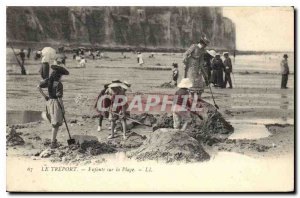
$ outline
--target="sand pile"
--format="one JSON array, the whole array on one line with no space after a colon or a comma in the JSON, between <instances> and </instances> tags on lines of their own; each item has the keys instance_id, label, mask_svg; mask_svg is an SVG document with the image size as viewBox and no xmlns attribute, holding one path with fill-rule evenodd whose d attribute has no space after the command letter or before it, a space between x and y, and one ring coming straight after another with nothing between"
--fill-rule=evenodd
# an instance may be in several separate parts
<instances>
[{"instance_id":1,"label":"sand pile","mask_svg":"<svg viewBox=\"0 0 300 198\"><path fill-rule=\"evenodd\" d=\"M188 129L188 133L193 137L202 142L211 145L218 142L223 141L231 134L233 133L234 129L230 123L225 120L221 114L217 111L216 111L215 107L208 103L204 102L201 103L201 104L204 110L203 114L202 114L204 119L203 120L199 122L199 120L192 123Z\"/></svg>"},{"instance_id":2,"label":"sand pile","mask_svg":"<svg viewBox=\"0 0 300 198\"><path fill-rule=\"evenodd\" d=\"M191 162L208 160L210 157L196 139L192 138L187 133L174 129L170 129L162 128L153 132L141 147L129 154L129 157L132 157L138 160L159 160L167 162L182 161L187 162Z\"/></svg>"},{"instance_id":3,"label":"sand pile","mask_svg":"<svg viewBox=\"0 0 300 198\"><path fill-rule=\"evenodd\" d=\"M86 141L80 145L74 144L76 145L64 146L60 146L56 149L46 148L35 154L34 155L34 156L38 156L41 158L48 158L53 162L62 162L66 163L68 162L72 163L77 162L81 162L92 159L92 157L97 155L111 153L116 152L116 150L110 145L106 143L102 143L95 141Z\"/></svg>"},{"instance_id":4,"label":"sand pile","mask_svg":"<svg viewBox=\"0 0 300 198\"><path fill-rule=\"evenodd\" d=\"M8 127L6 130L6 145L9 146L24 145L25 143L24 139L19 135L22 133L17 133L15 128L11 127L13 128Z\"/></svg>"},{"instance_id":5,"label":"sand pile","mask_svg":"<svg viewBox=\"0 0 300 198\"><path fill-rule=\"evenodd\" d=\"M158 121L153 125L153 131L155 131L160 128L173 128L173 118L172 116L167 114L168 113L165 113L161 115L158 115L156 120Z\"/></svg>"},{"instance_id":6,"label":"sand pile","mask_svg":"<svg viewBox=\"0 0 300 198\"><path fill-rule=\"evenodd\" d=\"M158 87L163 88L173 88L177 87L169 82L166 82L162 84Z\"/></svg>"},{"instance_id":7,"label":"sand pile","mask_svg":"<svg viewBox=\"0 0 300 198\"><path fill-rule=\"evenodd\" d=\"M120 135L114 139L108 140L108 144L116 148L136 148L142 145L145 140L147 139L146 136L138 134L134 132L131 132L126 134L126 139L124 140L122 135Z\"/></svg>"},{"instance_id":8,"label":"sand pile","mask_svg":"<svg viewBox=\"0 0 300 198\"><path fill-rule=\"evenodd\" d=\"M97 141L86 141L81 144L80 145L80 149L78 150L80 153L84 153L90 155L97 155L106 153L110 153L115 152L115 149L108 144L104 143L101 143Z\"/></svg>"},{"instance_id":9,"label":"sand pile","mask_svg":"<svg viewBox=\"0 0 300 198\"><path fill-rule=\"evenodd\" d=\"M131 118L145 124L150 126L151 125L155 125L153 124L157 123L157 117L155 115L146 113L142 113L144 114L136 115L132 115ZM134 122L131 123L135 126L139 125L138 123Z\"/></svg>"},{"instance_id":10,"label":"sand pile","mask_svg":"<svg viewBox=\"0 0 300 198\"><path fill-rule=\"evenodd\" d=\"M206 142L210 141L218 142L217 138L226 139L232 132L233 134L234 129L223 117L218 111L216 111L215 107L210 104L203 101L201 103L203 110L202 116L203 120L198 119L196 116L193 116L193 121L190 125L187 130L188 134L194 138L202 142ZM160 128L173 128L173 119L172 115L164 114L156 118L157 122L153 125L153 131L154 131Z\"/></svg>"}]
</instances>

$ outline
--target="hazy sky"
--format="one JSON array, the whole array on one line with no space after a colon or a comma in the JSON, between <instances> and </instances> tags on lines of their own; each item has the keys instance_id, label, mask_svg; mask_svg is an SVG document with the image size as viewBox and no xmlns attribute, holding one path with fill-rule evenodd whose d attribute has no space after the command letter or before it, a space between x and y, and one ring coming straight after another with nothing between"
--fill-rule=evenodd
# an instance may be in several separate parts
<instances>
[{"instance_id":1,"label":"hazy sky","mask_svg":"<svg viewBox=\"0 0 300 198\"><path fill-rule=\"evenodd\" d=\"M236 27L236 44L238 50L263 50L267 51L271 50L278 51L294 51L294 17L293 8L289 7L223 7L223 15L231 19L235 23Z\"/></svg>"}]
</instances>

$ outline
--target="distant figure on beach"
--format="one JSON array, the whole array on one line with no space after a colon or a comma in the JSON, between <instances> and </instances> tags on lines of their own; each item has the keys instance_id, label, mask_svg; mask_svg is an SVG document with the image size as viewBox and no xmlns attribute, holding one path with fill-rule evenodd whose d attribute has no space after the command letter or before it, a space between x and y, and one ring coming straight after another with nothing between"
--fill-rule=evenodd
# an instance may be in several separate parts
<instances>
[{"instance_id":1,"label":"distant figure on beach","mask_svg":"<svg viewBox=\"0 0 300 198\"><path fill-rule=\"evenodd\" d=\"M185 52L183 62L185 66L185 71L184 78L189 78L193 85L190 89L190 90L193 94L197 94L199 97L203 93L205 84L204 86L203 76L204 68L203 69L204 63L204 55L206 52L205 47L210 43L208 39L204 36L202 36L197 44L192 44L189 49Z\"/></svg>"},{"instance_id":2,"label":"distant figure on beach","mask_svg":"<svg viewBox=\"0 0 300 198\"><path fill-rule=\"evenodd\" d=\"M154 58L154 54L153 51L149 57L150 58Z\"/></svg>"},{"instance_id":3,"label":"distant figure on beach","mask_svg":"<svg viewBox=\"0 0 300 198\"><path fill-rule=\"evenodd\" d=\"M230 73L232 73L232 63L228 52L224 52L223 55L225 59L223 63L224 65L225 79L224 84L224 88L226 88L227 84L228 81L230 87L228 88L232 88L232 82L231 78Z\"/></svg>"},{"instance_id":4,"label":"distant figure on beach","mask_svg":"<svg viewBox=\"0 0 300 198\"><path fill-rule=\"evenodd\" d=\"M177 86L177 82L179 75L178 64L177 63L173 63L172 66L173 66L172 73L172 80L174 85Z\"/></svg>"},{"instance_id":5,"label":"distant figure on beach","mask_svg":"<svg viewBox=\"0 0 300 198\"><path fill-rule=\"evenodd\" d=\"M79 67L85 68L86 66L87 61L84 56L81 56L81 59L79 63Z\"/></svg>"},{"instance_id":6,"label":"distant figure on beach","mask_svg":"<svg viewBox=\"0 0 300 198\"><path fill-rule=\"evenodd\" d=\"M206 74L205 76L205 80L207 87L211 82L211 73L212 69L211 64L213 58L215 57L216 53L214 50L207 50L207 53L205 53L204 58L204 70Z\"/></svg>"},{"instance_id":7,"label":"distant figure on beach","mask_svg":"<svg viewBox=\"0 0 300 198\"><path fill-rule=\"evenodd\" d=\"M287 58L288 60L288 55L286 54L284 54L283 59L281 62L281 72L282 76L281 85L281 89L285 89L289 88L287 86L289 71L288 61Z\"/></svg>"},{"instance_id":8,"label":"distant figure on beach","mask_svg":"<svg viewBox=\"0 0 300 198\"><path fill-rule=\"evenodd\" d=\"M221 58L219 53L217 53L215 57L212 61L212 70L213 68L212 76L212 80L211 80L214 85L214 87L218 87L223 88L224 83L223 80L223 73L224 67L223 62Z\"/></svg>"},{"instance_id":9,"label":"distant figure on beach","mask_svg":"<svg viewBox=\"0 0 300 198\"><path fill-rule=\"evenodd\" d=\"M41 53L42 55L41 50L37 50L35 54L35 55L34 59L37 60L41 58Z\"/></svg>"},{"instance_id":10,"label":"distant figure on beach","mask_svg":"<svg viewBox=\"0 0 300 198\"><path fill-rule=\"evenodd\" d=\"M140 52L138 52L137 59L138 64L141 66L144 64L143 57L142 53Z\"/></svg>"},{"instance_id":11,"label":"distant figure on beach","mask_svg":"<svg viewBox=\"0 0 300 198\"><path fill-rule=\"evenodd\" d=\"M89 50L89 56L91 56L94 61L95 57L95 56L92 50Z\"/></svg>"},{"instance_id":12,"label":"distant figure on beach","mask_svg":"<svg viewBox=\"0 0 300 198\"><path fill-rule=\"evenodd\" d=\"M27 51L27 57L29 60L31 52L31 48L28 48Z\"/></svg>"},{"instance_id":13,"label":"distant figure on beach","mask_svg":"<svg viewBox=\"0 0 300 198\"><path fill-rule=\"evenodd\" d=\"M21 73L22 75L26 75L26 72L24 64L25 60L25 56L24 49L21 49L19 53L16 55L20 56L21 60L21 66L20 64L21 69Z\"/></svg>"}]
</instances>

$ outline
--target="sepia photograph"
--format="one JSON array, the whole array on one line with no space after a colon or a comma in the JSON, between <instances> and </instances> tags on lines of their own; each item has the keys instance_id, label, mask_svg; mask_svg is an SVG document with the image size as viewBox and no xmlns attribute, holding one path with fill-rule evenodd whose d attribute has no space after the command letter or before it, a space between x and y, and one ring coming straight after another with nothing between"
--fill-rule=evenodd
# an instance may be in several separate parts
<instances>
[{"instance_id":1,"label":"sepia photograph","mask_svg":"<svg viewBox=\"0 0 300 198\"><path fill-rule=\"evenodd\" d=\"M6 192L283 192L290 193L295 192L295 67L295 8L291 6L271 7L189 6L184 6L6 6L6 114Z\"/></svg>"}]
</instances>

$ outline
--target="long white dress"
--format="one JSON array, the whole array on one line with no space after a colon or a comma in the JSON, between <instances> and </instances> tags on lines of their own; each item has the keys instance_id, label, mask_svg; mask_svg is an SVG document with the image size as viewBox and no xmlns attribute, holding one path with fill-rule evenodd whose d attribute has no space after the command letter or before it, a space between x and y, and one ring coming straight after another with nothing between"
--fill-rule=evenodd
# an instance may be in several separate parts
<instances>
[{"instance_id":1,"label":"long white dress","mask_svg":"<svg viewBox=\"0 0 300 198\"><path fill-rule=\"evenodd\" d=\"M141 66L144 62L143 59L143 55L142 54L138 54L138 60L139 60L138 62Z\"/></svg>"}]
</instances>

